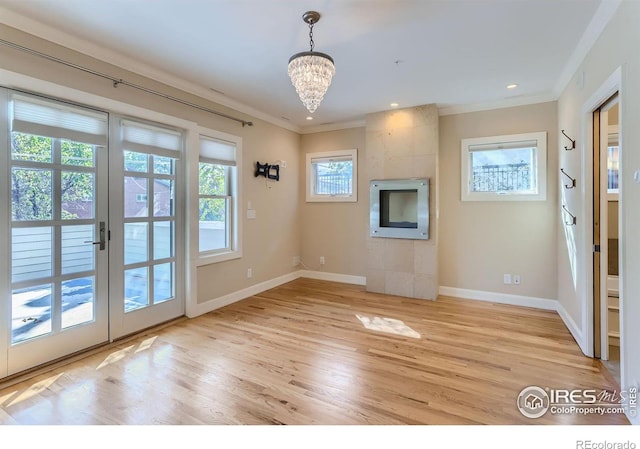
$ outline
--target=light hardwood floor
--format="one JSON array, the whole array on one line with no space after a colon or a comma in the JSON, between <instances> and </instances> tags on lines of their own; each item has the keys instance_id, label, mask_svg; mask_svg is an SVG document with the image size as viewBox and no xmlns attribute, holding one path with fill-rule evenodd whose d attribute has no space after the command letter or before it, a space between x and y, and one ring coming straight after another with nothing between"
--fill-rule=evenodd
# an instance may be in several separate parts
<instances>
[{"instance_id":1,"label":"light hardwood floor","mask_svg":"<svg viewBox=\"0 0 640 449\"><path fill-rule=\"evenodd\" d=\"M598 361L584 357L557 314L553 312L444 297L432 302L368 293L360 286L305 279L300 279L189 321L187 320L96 353L23 382L0 390L0 423L39 424L491 424L627 424L624 416L549 415L534 420L523 417L516 408L516 397L528 385L563 389L584 388L615 390L617 387Z\"/></svg>"}]
</instances>

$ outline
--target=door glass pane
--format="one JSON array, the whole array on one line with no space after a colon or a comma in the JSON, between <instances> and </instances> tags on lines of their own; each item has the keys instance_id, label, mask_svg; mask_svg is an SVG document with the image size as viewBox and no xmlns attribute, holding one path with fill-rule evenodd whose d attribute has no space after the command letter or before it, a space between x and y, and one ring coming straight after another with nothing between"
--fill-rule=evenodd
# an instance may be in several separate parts
<instances>
[{"instance_id":1,"label":"door glass pane","mask_svg":"<svg viewBox=\"0 0 640 449\"><path fill-rule=\"evenodd\" d=\"M93 145L82 143L63 140L61 143L61 164L77 166L92 167L95 165L94 158L95 153Z\"/></svg>"},{"instance_id":2,"label":"door glass pane","mask_svg":"<svg viewBox=\"0 0 640 449\"><path fill-rule=\"evenodd\" d=\"M129 312L141 308L148 306L148 266L140 268L125 270L125 276L124 283L125 293L124 291L125 300L124 304L125 312Z\"/></svg>"},{"instance_id":3,"label":"door glass pane","mask_svg":"<svg viewBox=\"0 0 640 449\"><path fill-rule=\"evenodd\" d=\"M62 274L67 274L94 270L94 245L90 242L94 241L94 225L75 225L73 226L61 226L61 268Z\"/></svg>"},{"instance_id":4,"label":"door glass pane","mask_svg":"<svg viewBox=\"0 0 640 449\"><path fill-rule=\"evenodd\" d=\"M50 163L52 160L52 138L38 136L16 132L12 132L12 142L11 155L13 160L21 160L39 162Z\"/></svg>"},{"instance_id":5,"label":"door glass pane","mask_svg":"<svg viewBox=\"0 0 640 449\"><path fill-rule=\"evenodd\" d=\"M61 324L63 329L73 326L89 322L94 320L94 304L95 298L94 293L95 289L94 284L94 277L86 277L61 282L62 304L62 320Z\"/></svg>"},{"instance_id":6,"label":"door glass pane","mask_svg":"<svg viewBox=\"0 0 640 449\"><path fill-rule=\"evenodd\" d=\"M38 279L52 276L52 227L30 227L28 228L12 228L12 282L18 282Z\"/></svg>"},{"instance_id":7,"label":"door glass pane","mask_svg":"<svg viewBox=\"0 0 640 449\"><path fill-rule=\"evenodd\" d=\"M12 204L12 220L17 221L46 220L52 220L52 170L47 170L18 168L14 167L11 171L11 184L12 190L11 194Z\"/></svg>"},{"instance_id":8,"label":"door glass pane","mask_svg":"<svg viewBox=\"0 0 640 449\"><path fill-rule=\"evenodd\" d=\"M123 151L124 161L124 167L125 171L142 172L148 172L148 161L149 157L148 154L129 151Z\"/></svg>"},{"instance_id":9,"label":"door glass pane","mask_svg":"<svg viewBox=\"0 0 640 449\"><path fill-rule=\"evenodd\" d=\"M50 333L52 329L51 320L52 294L52 284L47 284L21 289L13 290L12 295L12 343L15 343Z\"/></svg>"},{"instance_id":10,"label":"door glass pane","mask_svg":"<svg viewBox=\"0 0 640 449\"><path fill-rule=\"evenodd\" d=\"M173 245L174 241L173 234L173 222L154 222L154 252L153 256L154 260L173 257Z\"/></svg>"},{"instance_id":11,"label":"door glass pane","mask_svg":"<svg viewBox=\"0 0 640 449\"><path fill-rule=\"evenodd\" d=\"M172 180L160 179L154 179L154 217L165 217L173 215L174 182Z\"/></svg>"},{"instance_id":12,"label":"door glass pane","mask_svg":"<svg viewBox=\"0 0 640 449\"><path fill-rule=\"evenodd\" d=\"M154 303L156 304L170 300L174 298L173 285L173 263L154 265Z\"/></svg>"},{"instance_id":13,"label":"door glass pane","mask_svg":"<svg viewBox=\"0 0 640 449\"><path fill-rule=\"evenodd\" d=\"M144 178L125 177L125 185L124 189L125 201L124 210L125 214L125 218L142 217L148 217L148 180Z\"/></svg>"},{"instance_id":14,"label":"door glass pane","mask_svg":"<svg viewBox=\"0 0 640 449\"><path fill-rule=\"evenodd\" d=\"M173 169L174 159L172 158L153 155L153 172L157 174L173 174Z\"/></svg>"},{"instance_id":15,"label":"door glass pane","mask_svg":"<svg viewBox=\"0 0 640 449\"><path fill-rule=\"evenodd\" d=\"M125 229L124 243L125 251L125 265L136 263L144 262L148 260L148 223L127 223L124 225Z\"/></svg>"},{"instance_id":16,"label":"door glass pane","mask_svg":"<svg viewBox=\"0 0 640 449\"><path fill-rule=\"evenodd\" d=\"M63 171L61 175L61 188L62 196L61 213L62 219L91 219L94 215L94 209L93 205L95 188L94 185L94 173L88 173Z\"/></svg>"}]
</instances>

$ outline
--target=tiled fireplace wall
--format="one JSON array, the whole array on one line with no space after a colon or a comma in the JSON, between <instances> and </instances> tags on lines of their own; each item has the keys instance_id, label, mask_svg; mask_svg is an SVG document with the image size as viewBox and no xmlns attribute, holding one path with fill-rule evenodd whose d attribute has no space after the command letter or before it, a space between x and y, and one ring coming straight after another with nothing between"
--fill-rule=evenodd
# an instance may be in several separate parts
<instances>
[{"instance_id":1,"label":"tiled fireplace wall","mask_svg":"<svg viewBox=\"0 0 640 449\"><path fill-rule=\"evenodd\" d=\"M438 289L437 248L437 162L439 141L438 132L438 111L435 104L370 114L366 118L366 165L370 180L385 179L430 178L430 240L415 240L368 237L367 287L368 291L425 299L436 299Z\"/></svg>"}]
</instances>

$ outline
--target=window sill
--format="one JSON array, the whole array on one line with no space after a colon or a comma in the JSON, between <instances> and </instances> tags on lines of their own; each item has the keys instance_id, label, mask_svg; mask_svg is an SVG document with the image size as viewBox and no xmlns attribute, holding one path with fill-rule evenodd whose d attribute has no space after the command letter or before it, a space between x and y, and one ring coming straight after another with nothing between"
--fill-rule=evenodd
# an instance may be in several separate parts
<instances>
[{"instance_id":1,"label":"window sill","mask_svg":"<svg viewBox=\"0 0 640 449\"><path fill-rule=\"evenodd\" d=\"M194 262L195 266L198 267L218 263L242 258L242 251L226 251L224 252L205 254L201 254Z\"/></svg>"},{"instance_id":2,"label":"window sill","mask_svg":"<svg viewBox=\"0 0 640 449\"><path fill-rule=\"evenodd\" d=\"M546 192L533 194L511 193L484 193L466 193L462 198L462 202L498 202L505 201L503 202L518 201L526 202L533 201L546 201Z\"/></svg>"},{"instance_id":3,"label":"window sill","mask_svg":"<svg viewBox=\"0 0 640 449\"><path fill-rule=\"evenodd\" d=\"M338 196L340 195L333 196L328 195L324 196L310 196L306 198L306 202L325 202L329 203L334 202L357 202L357 198L355 195L347 196Z\"/></svg>"}]
</instances>

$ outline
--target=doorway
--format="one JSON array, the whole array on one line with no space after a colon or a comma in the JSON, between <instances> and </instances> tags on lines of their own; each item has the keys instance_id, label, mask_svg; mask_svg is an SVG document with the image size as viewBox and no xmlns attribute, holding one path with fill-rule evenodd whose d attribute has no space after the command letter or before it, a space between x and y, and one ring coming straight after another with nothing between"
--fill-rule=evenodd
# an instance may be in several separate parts
<instances>
[{"instance_id":1,"label":"doorway","mask_svg":"<svg viewBox=\"0 0 640 449\"><path fill-rule=\"evenodd\" d=\"M593 281L594 339L594 356L601 359L614 378L620 383L620 329L619 248L621 244L619 236L620 187L619 183L621 142L619 128L619 98L616 92L593 113L593 246Z\"/></svg>"},{"instance_id":2,"label":"doorway","mask_svg":"<svg viewBox=\"0 0 640 449\"><path fill-rule=\"evenodd\" d=\"M184 137L180 130L115 116L107 112L29 93L0 88L0 141L7 143L0 148L0 157L7 162L0 167L0 195L5 206L0 212L0 379L184 315L183 257L184 245L181 159Z\"/></svg>"}]
</instances>

